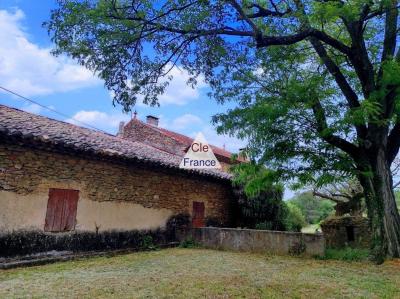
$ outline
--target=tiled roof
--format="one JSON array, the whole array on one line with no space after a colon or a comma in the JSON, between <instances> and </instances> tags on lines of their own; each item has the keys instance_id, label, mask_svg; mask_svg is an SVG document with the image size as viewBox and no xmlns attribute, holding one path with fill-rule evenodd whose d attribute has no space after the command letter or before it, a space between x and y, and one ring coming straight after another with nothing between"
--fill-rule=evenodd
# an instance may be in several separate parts
<instances>
[{"instance_id":1,"label":"tiled roof","mask_svg":"<svg viewBox=\"0 0 400 299\"><path fill-rule=\"evenodd\" d=\"M188 147L193 143L194 139L185 135L165 129L166 128L156 127L154 126L143 122L137 119L133 119L130 121L137 121L163 134L168 137L173 139L182 144ZM226 150L216 146L210 144L214 154L217 156L223 157L227 159L231 159L232 153ZM237 161L243 162L245 161L242 157L237 157Z\"/></svg>"},{"instance_id":2,"label":"tiled roof","mask_svg":"<svg viewBox=\"0 0 400 299\"><path fill-rule=\"evenodd\" d=\"M38 143L53 148L62 148L76 151L89 153L101 156L105 156L140 162L162 167L204 176L209 176L224 179L230 179L230 175L222 171L216 169L198 170L188 170L179 168L182 157L163 151L142 143L126 140L113 135L81 127L68 123L33 114L20 110L2 105L0 105L0 137L11 138L20 140L26 143Z\"/></svg>"},{"instance_id":3,"label":"tiled roof","mask_svg":"<svg viewBox=\"0 0 400 299\"><path fill-rule=\"evenodd\" d=\"M194 140L194 139L184 135L162 128L158 128L159 130L167 136L172 138L188 146L190 146ZM217 155L225 157L230 159L232 155L232 153L216 146L212 145L210 145L212 149L214 154Z\"/></svg>"}]
</instances>

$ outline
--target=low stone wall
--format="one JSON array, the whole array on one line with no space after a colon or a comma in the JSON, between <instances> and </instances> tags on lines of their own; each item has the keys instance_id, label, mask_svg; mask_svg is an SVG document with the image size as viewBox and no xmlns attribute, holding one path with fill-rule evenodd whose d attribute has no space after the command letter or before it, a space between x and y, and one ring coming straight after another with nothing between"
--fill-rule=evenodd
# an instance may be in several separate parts
<instances>
[{"instance_id":1,"label":"low stone wall","mask_svg":"<svg viewBox=\"0 0 400 299\"><path fill-rule=\"evenodd\" d=\"M335 216L328 218L321 223L321 228L325 237L327 246L334 248L342 248L347 246L361 248L369 248L371 244L371 231L370 231L368 219L360 216Z\"/></svg>"},{"instance_id":2,"label":"low stone wall","mask_svg":"<svg viewBox=\"0 0 400 299\"><path fill-rule=\"evenodd\" d=\"M307 234L292 232L287 232L260 230L242 229L219 228L205 227L207 228L194 228L189 230L185 237L192 237L194 241L207 248L239 251L260 252L265 252L279 254L285 254L298 255L303 254L311 256L319 255L323 255L325 250L325 240L322 234Z\"/></svg>"}]
</instances>

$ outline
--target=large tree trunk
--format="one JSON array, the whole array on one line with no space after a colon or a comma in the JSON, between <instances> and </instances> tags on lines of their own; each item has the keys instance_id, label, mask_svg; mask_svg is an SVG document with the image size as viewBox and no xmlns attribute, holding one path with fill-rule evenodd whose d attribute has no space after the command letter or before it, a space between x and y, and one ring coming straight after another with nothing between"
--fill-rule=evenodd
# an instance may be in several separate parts
<instances>
[{"instance_id":1,"label":"large tree trunk","mask_svg":"<svg viewBox=\"0 0 400 299\"><path fill-rule=\"evenodd\" d=\"M383 262L385 256L396 257L400 257L400 216L397 209L393 188L392 175L389 167L384 149L379 149L370 164L370 168L373 174L363 174L360 178L360 182L364 189L367 207L373 235L372 252L377 262Z\"/></svg>"},{"instance_id":2,"label":"large tree trunk","mask_svg":"<svg viewBox=\"0 0 400 299\"><path fill-rule=\"evenodd\" d=\"M393 185L392 176L385 152L381 149L378 154L374 171L375 173L375 190L383 202L383 209L385 236L385 242L387 245L388 255L392 257L400 257L400 215L399 215L393 190Z\"/></svg>"}]
</instances>

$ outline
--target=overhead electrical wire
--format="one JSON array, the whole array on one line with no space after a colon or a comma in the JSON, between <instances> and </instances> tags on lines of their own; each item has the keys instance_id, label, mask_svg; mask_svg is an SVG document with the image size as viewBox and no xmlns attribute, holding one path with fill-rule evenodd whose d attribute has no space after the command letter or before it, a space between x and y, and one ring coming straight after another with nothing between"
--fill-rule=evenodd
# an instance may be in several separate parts
<instances>
[{"instance_id":1,"label":"overhead electrical wire","mask_svg":"<svg viewBox=\"0 0 400 299\"><path fill-rule=\"evenodd\" d=\"M0 90L1 89L22 99L43 108L48 110L59 115L64 117L68 119L71 119L85 126L95 130L98 131L108 134L110 134L103 130L102 130L91 125L76 119L64 113L58 111L52 108L39 103L40 102L35 101L20 94L4 87L0 86Z\"/></svg>"}]
</instances>

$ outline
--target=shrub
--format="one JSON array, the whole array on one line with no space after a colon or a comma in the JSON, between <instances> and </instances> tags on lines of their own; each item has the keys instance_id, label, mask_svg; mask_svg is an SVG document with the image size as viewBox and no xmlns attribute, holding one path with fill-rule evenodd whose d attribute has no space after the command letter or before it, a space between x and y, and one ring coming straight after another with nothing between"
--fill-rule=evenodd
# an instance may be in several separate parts
<instances>
[{"instance_id":1,"label":"shrub","mask_svg":"<svg viewBox=\"0 0 400 299\"><path fill-rule=\"evenodd\" d=\"M306 224L305 218L300 208L293 204L289 202L287 205L288 211L286 221L286 229L289 231L301 232L302 227L306 226L307 222Z\"/></svg>"},{"instance_id":2,"label":"shrub","mask_svg":"<svg viewBox=\"0 0 400 299\"><path fill-rule=\"evenodd\" d=\"M179 214L171 216L167 222L167 230L171 229L182 228L186 228L190 226L190 215L188 214L182 213L180 214Z\"/></svg>"},{"instance_id":3,"label":"shrub","mask_svg":"<svg viewBox=\"0 0 400 299\"><path fill-rule=\"evenodd\" d=\"M130 231L116 231L92 232L53 233L47 233L39 231L17 231L10 233L0 235L0 256L4 257L30 254L55 250L62 251L64 250L77 252L82 251L103 251L121 249L155 249L157 245L166 244L174 240L165 230L145 231L139 231L134 230Z\"/></svg>"},{"instance_id":4,"label":"shrub","mask_svg":"<svg viewBox=\"0 0 400 299\"><path fill-rule=\"evenodd\" d=\"M144 237L143 235L141 247L142 249L153 250L158 249L158 247L155 243L154 245L153 239L151 235L145 235Z\"/></svg>"},{"instance_id":5,"label":"shrub","mask_svg":"<svg viewBox=\"0 0 400 299\"><path fill-rule=\"evenodd\" d=\"M199 247L199 243L198 245L192 237L189 237L187 238L182 241L181 242L179 246L179 247L184 248L195 248Z\"/></svg>"},{"instance_id":6,"label":"shrub","mask_svg":"<svg viewBox=\"0 0 400 299\"><path fill-rule=\"evenodd\" d=\"M175 215L171 216L167 222L166 227L166 233L169 239L175 241L177 238L177 232L181 230L184 230L190 227L191 222L190 219L190 215L182 213Z\"/></svg>"},{"instance_id":7,"label":"shrub","mask_svg":"<svg viewBox=\"0 0 400 299\"><path fill-rule=\"evenodd\" d=\"M327 260L333 260L354 261L364 261L370 258L370 253L368 249L346 247L341 249L327 248L325 252L325 255L321 257L317 257L320 259Z\"/></svg>"},{"instance_id":8,"label":"shrub","mask_svg":"<svg viewBox=\"0 0 400 299\"><path fill-rule=\"evenodd\" d=\"M254 228L265 229L261 227L264 227L271 230L278 230L282 231L286 230L285 221L287 213L287 209L285 204L283 201L283 188L280 186L273 186L271 185L268 190L260 191L258 195L248 196L244 191L242 186L235 189L235 194L237 199L238 213L236 226L245 227L252 229Z\"/></svg>"},{"instance_id":9,"label":"shrub","mask_svg":"<svg viewBox=\"0 0 400 299\"><path fill-rule=\"evenodd\" d=\"M266 222L261 222L256 224L255 227L255 229L262 230L272 230L273 224L271 222L265 221Z\"/></svg>"}]
</instances>

